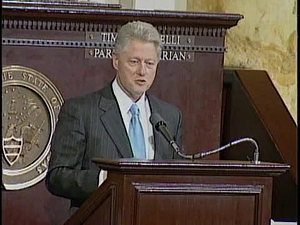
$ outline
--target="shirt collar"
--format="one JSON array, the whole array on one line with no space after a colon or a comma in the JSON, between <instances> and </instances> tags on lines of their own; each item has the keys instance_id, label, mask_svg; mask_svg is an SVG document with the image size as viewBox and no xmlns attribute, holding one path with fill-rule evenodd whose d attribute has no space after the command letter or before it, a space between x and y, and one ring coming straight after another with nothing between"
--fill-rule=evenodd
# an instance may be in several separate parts
<instances>
[{"instance_id":1,"label":"shirt collar","mask_svg":"<svg viewBox=\"0 0 300 225\"><path fill-rule=\"evenodd\" d=\"M134 103L121 88L118 83L116 78L115 78L112 84L112 88L118 102L119 106L122 111L122 109L126 112L128 112L132 104L134 104ZM140 98L136 103L141 111L143 106L144 108L145 100L145 93L143 93L143 94Z\"/></svg>"}]
</instances>

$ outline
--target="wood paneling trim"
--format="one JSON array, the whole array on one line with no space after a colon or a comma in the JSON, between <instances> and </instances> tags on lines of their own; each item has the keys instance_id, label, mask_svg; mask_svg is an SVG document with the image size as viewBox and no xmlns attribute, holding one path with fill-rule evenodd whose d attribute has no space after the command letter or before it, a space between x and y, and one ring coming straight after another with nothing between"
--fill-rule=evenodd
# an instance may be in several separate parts
<instances>
[{"instance_id":1,"label":"wood paneling trim","mask_svg":"<svg viewBox=\"0 0 300 225\"><path fill-rule=\"evenodd\" d=\"M133 10L98 7L87 7L87 5L74 5L66 3L55 7L50 4L28 4L28 2L16 1L2 1L2 16L4 17L11 16L20 18L26 14L26 17L37 18L37 17L52 18L74 18L78 19L84 15L84 20L94 20L98 21L100 15L102 22L106 20L111 22L124 21L124 18L127 21L136 18L154 23L163 24L169 23L173 24L185 24L189 26L193 25L218 26L229 28L236 25L240 19L243 19L243 15L237 14L208 13L190 12L162 11L154 10Z\"/></svg>"},{"instance_id":2,"label":"wood paneling trim","mask_svg":"<svg viewBox=\"0 0 300 225\"><path fill-rule=\"evenodd\" d=\"M101 23L81 22L76 21L72 22L64 21L54 21L56 20L48 21L47 19L41 20L32 19L28 19L28 14L27 18L17 19L10 19L6 17L2 20L2 29L11 29L34 30L49 30L70 31L93 32L117 32L121 25L115 25L105 24L102 20ZM226 29L222 27L217 27L195 26L197 27L189 26L163 26L157 25L156 27L158 31L162 34L183 35L192 36L215 37L224 37L226 34Z\"/></svg>"}]
</instances>

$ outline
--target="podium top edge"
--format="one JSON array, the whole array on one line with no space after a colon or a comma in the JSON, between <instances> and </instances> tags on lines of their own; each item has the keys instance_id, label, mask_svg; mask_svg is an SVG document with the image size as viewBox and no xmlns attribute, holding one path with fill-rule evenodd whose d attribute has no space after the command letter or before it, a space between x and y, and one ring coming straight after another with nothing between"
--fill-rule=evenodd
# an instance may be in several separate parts
<instances>
[{"instance_id":1,"label":"podium top edge","mask_svg":"<svg viewBox=\"0 0 300 225\"><path fill-rule=\"evenodd\" d=\"M263 162L261 161L257 164L255 164L251 161L228 160L205 160L201 159L189 160L155 160L145 159L127 158L123 158L112 160L99 158L95 158L94 157L93 162L98 163L103 163L119 165L148 165L146 164L153 165L161 166L166 165L180 165L199 166L203 166L207 165L214 166L248 166L252 166L273 167L284 167L289 168L290 166L286 164L270 162Z\"/></svg>"},{"instance_id":2,"label":"podium top edge","mask_svg":"<svg viewBox=\"0 0 300 225\"><path fill-rule=\"evenodd\" d=\"M290 169L290 165L278 163L266 162L260 162L256 164L252 162L248 161L241 161L219 160L158 160L160 161L152 160L126 159L108 160L97 158L91 160L101 168L107 170L130 171L138 170L139 171L144 170L142 171L150 170L161 171L173 173L177 171L197 172L202 171L217 171L222 172L226 171L230 173L234 172L239 173L261 173L263 174L268 173L277 174L278 175L285 172Z\"/></svg>"}]
</instances>

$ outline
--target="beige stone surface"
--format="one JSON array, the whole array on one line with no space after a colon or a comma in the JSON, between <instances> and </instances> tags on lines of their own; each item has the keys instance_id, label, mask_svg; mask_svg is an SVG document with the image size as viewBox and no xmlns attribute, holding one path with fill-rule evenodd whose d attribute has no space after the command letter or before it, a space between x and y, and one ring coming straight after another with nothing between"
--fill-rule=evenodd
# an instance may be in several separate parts
<instances>
[{"instance_id":1,"label":"beige stone surface","mask_svg":"<svg viewBox=\"0 0 300 225\"><path fill-rule=\"evenodd\" d=\"M231 28L226 36L226 46L229 50L225 55L225 66L261 70L266 70L290 112L295 122L297 123L297 54L297 6L296 0L271 0L267 1L249 0L188 0L187 11L209 12L236 13L244 15L244 19L240 20L237 26Z\"/></svg>"}]
</instances>

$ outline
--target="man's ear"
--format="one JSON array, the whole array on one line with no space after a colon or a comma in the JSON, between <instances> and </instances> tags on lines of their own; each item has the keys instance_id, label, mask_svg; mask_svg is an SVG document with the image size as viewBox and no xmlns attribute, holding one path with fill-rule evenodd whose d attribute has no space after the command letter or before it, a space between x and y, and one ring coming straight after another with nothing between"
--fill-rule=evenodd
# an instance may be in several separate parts
<instances>
[{"instance_id":1,"label":"man's ear","mask_svg":"<svg viewBox=\"0 0 300 225\"><path fill-rule=\"evenodd\" d=\"M118 59L117 55L113 52L112 56L112 60L113 66L117 71L118 69Z\"/></svg>"}]
</instances>

